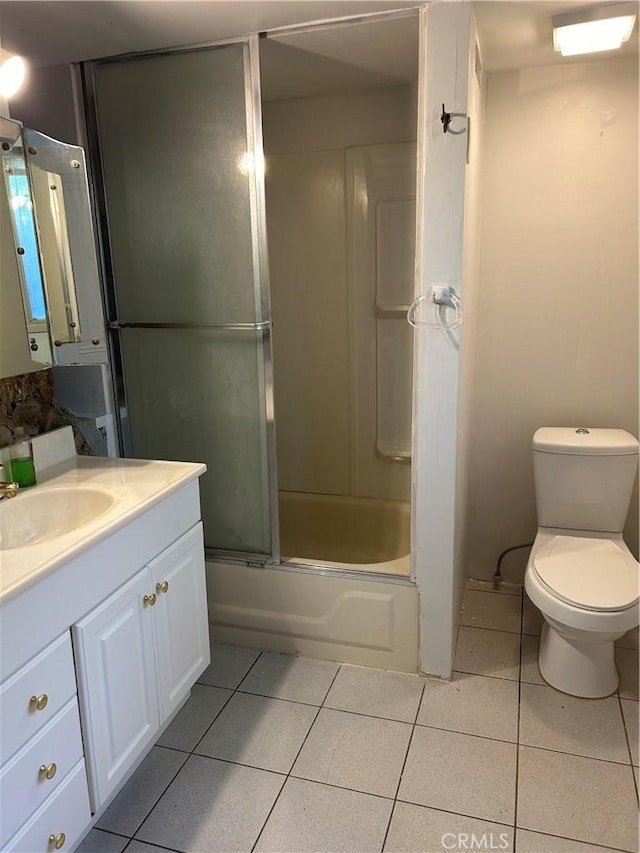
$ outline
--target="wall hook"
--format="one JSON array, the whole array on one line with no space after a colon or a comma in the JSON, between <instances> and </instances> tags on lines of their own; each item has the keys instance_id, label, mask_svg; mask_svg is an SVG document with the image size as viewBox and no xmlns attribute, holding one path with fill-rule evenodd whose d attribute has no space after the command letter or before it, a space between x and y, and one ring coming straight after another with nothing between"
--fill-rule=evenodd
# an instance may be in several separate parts
<instances>
[{"instance_id":1,"label":"wall hook","mask_svg":"<svg viewBox=\"0 0 640 853\"><path fill-rule=\"evenodd\" d=\"M442 112L440 117L443 127L443 132L458 135L463 133L467 130L466 126L460 130L454 130L450 128L451 121L455 117L467 118L466 113L458 112L450 112L446 111L444 102L442 105Z\"/></svg>"},{"instance_id":2,"label":"wall hook","mask_svg":"<svg viewBox=\"0 0 640 853\"><path fill-rule=\"evenodd\" d=\"M442 107L442 113L440 118L443 125L443 132L447 134L451 120L451 114L445 110L445 105L443 102Z\"/></svg>"}]
</instances>

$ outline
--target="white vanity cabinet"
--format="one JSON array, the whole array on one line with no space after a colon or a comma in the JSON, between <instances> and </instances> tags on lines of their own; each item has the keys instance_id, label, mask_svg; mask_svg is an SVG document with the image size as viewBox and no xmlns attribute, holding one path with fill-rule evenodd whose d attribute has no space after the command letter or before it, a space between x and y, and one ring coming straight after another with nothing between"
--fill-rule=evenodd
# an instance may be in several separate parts
<instances>
[{"instance_id":1,"label":"white vanity cabinet","mask_svg":"<svg viewBox=\"0 0 640 853\"><path fill-rule=\"evenodd\" d=\"M209 651L202 526L198 524L138 573L131 580L74 626L72 630L76 660L83 728L87 735L86 754L92 810L97 812L157 736L158 729L182 703L196 679L209 663Z\"/></svg>"},{"instance_id":2,"label":"white vanity cabinet","mask_svg":"<svg viewBox=\"0 0 640 853\"><path fill-rule=\"evenodd\" d=\"M210 661L203 541L197 477L204 467L190 463L163 463L129 460L87 460L51 482L53 497L61 484L89 480L116 495L107 533L96 523L96 536L87 535L79 548L71 537L64 556L40 569L38 546L0 551L0 850L30 853L52 853L56 850L73 850L157 738L162 728L185 700L194 682ZM33 568L22 582L20 573L30 562Z\"/></svg>"},{"instance_id":3,"label":"white vanity cabinet","mask_svg":"<svg viewBox=\"0 0 640 853\"><path fill-rule=\"evenodd\" d=\"M24 851L31 853L59 849L75 836L90 820L90 814L70 635L68 630L1 685L0 690L0 710L2 766L0 770L0 846L3 850ZM81 782L71 785L73 801L69 801L70 780L77 777Z\"/></svg>"}]
</instances>

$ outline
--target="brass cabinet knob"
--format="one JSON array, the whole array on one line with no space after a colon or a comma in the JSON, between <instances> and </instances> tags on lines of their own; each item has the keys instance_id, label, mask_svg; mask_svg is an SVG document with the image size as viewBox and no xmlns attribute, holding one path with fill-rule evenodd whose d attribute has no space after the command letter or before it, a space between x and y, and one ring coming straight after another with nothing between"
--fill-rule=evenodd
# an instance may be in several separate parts
<instances>
[{"instance_id":1,"label":"brass cabinet knob","mask_svg":"<svg viewBox=\"0 0 640 853\"><path fill-rule=\"evenodd\" d=\"M158 594L163 593L167 593L169 588L169 584L167 580L163 582L158 582L156 585L156 591Z\"/></svg>"},{"instance_id":2,"label":"brass cabinet knob","mask_svg":"<svg viewBox=\"0 0 640 853\"><path fill-rule=\"evenodd\" d=\"M145 605L154 606L156 603L157 598L155 594L151 594L149 595L145 595L143 598L143 602Z\"/></svg>"},{"instance_id":3,"label":"brass cabinet knob","mask_svg":"<svg viewBox=\"0 0 640 853\"><path fill-rule=\"evenodd\" d=\"M52 763L48 765L42 764L39 769L39 773L42 779L51 780L55 776L57 771L57 767L56 763Z\"/></svg>"},{"instance_id":4,"label":"brass cabinet knob","mask_svg":"<svg viewBox=\"0 0 640 853\"><path fill-rule=\"evenodd\" d=\"M65 833L62 832L57 835L51 834L48 840L50 846L56 849L61 849L65 843L66 839Z\"/></svg>"},{"instance_id":5,"label":"brass cabinet knob","mask_svg":"<svg viewBox=\"0 0 640 853\"><path fill-rule=\"evenodd\" d=\"M43 710L46 706L48 702L48 695L44 693L36 697L35 695L31 696L29 702L31 710Z\"/></svg>"}]
</instances>

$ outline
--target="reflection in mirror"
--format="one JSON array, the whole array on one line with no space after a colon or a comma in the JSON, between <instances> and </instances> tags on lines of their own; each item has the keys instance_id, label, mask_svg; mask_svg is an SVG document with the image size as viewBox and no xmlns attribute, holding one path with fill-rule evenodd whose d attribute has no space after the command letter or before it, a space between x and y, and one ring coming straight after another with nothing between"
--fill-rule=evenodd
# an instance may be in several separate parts
<instances>
[{"instance_id":1,"label":"reflection in mirror","mask_svg":"<svg viewBox=\"0 0 640 853\"><path fill-rule=\"evenodd\" d=\"M17 260L18 281L9 267L3 265L2 288L3 315L0 319L3 334L16 335L16 324L20 323L19 314L13 315L13 307L22 303L31 360L41 367L52 365L51 347L47 319L47 308L37 241L30 181L25 160L20 123L0 117L0 141L2 165L6 195L2 200L2 208L9 213ZM20 289L20 295L14 292Z\"/></svg>"},{"instance_id":2,"label":"reflection in mirror","mask_svg":"<svg viewBox=\"0 0 640 853\"><path fill-rule=\"evenodd\" d=\"M51 334L57 345L81 340L74 278L70 252L62 177L58 174L44 170L32 164L30 170L40 246L41 259L49 302L49 315Z\"/></svg>"},{"instance_id":3,"label":"reflection in mirror","mask_svg":"<svg viewBox=\"0 0 640 853\"><path fill-rule=\"evenodd\" d=\"M23 132L25 141L27 161L32 189L41 260L47 296L51 334L56 346L82 341L74 275L74 264L68 224L68 218L78 191L78 185L86 191L84 171L81 167L82 149L52 139L36 131L26 128Z\"/></svg>"}]
</instances>

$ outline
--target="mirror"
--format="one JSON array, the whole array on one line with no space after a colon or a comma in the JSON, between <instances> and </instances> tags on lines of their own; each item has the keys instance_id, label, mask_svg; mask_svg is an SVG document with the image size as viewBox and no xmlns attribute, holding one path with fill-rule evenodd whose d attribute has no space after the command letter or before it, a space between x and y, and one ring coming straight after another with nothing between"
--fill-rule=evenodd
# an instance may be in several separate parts
<instances>
[{"instance_id":1,"label":"mirror","mask_svg":"<svg viewBox=\"0 0 640 853\"><path fill-rule=\"evenodd\" d=\"M82 328L77 295L77 284L96 281L97 272L92 221L83 148L55 140L39 132L22 126L20 122L0 117L0 140L6 197L3 207L7 204L16 255L19 281L14 285L14 276L3 269L2 302L7 302L3 289L14 286L20 289L29 348L32 360L39 366L94 360L72 346L66 354L64 346L82 343L84 330L95 347L101 343L90 330ZM0 317L3 328L9 319Z\"/></svg>"},{"instance_id":2,"label":"mirror","mask_svg":"<svg viewBox=\"0 0 640 853\"><path fill-rule=\"evenodd\" d=\"M26 156L31 184L41 263L47 299L50 334L56 347L82 340L74 274L74 267L69 224L75 221L78 191L86 193L83 150L78 147L59 142L31 129L24 128L23 133Z\"/></svg>"},{"instance_id":3,"label":"mirror","mask_svg":"<svg viewBox=\"0 0 640 853\"><path fill-rule=\"evenodd\" d=\"M27 336L28 350L34 369L49 366L53 363L47 314L47 305L36 232L32 191L23 146L22 127L20 123L0 117L0 149L6 194L2 199L2 219L9 220L17 262L14 268L7 256L2 269L2 334L15 338L22 326ZM22 349L22 342L16 339L16 346ZM20 317L20 302L23 308L23 318ZM23 359L22 364L26 367L29 359Z\"/></svg>"}]
</instances>

